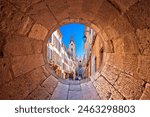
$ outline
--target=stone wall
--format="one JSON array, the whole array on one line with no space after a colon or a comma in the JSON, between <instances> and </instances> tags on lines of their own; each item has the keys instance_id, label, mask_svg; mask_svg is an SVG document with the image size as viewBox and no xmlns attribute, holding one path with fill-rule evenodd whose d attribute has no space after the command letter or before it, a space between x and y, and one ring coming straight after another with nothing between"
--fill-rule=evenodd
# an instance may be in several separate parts
<instances>
[{"instance_id":1,"label":"stone wall","mask_svg":"<svg viewBox=\"0 0 150 117\"><path fill-rule=\"evenodd\" d=\"M43 3L35 0L33 2L29 1L17 1L15 2L11 0L9 1L1 0L0 3L0 50L1 54L0 59L0 99L49 99L51 96L56 86L58 81L53 71L49 66L49 65L45 63L43 56L43 44L45 39L48 34L49 30L47 27L49 23L43 22L43 15L41 12L45 13L50 11L45 8L45 6L42 6L46 9L39 9L36 5L43 5ZM40 14L42 15L42 19L39 19ZM46 18L49 17L45 15ZM29 10L32 9L32 12ZM32 5L36 4L35 6ZM44 24L46 23L46 26ZM37 17L38 14L38 19Z\"/></svg>"},{"instance_id":2,"label":"stone wall","mask_svg":"<svg viewBox=\"0 0 150 117\"><path fill-rule=\"evenodd\" d=\"M150 23L150 0L91 0L93 1L85 0L37 0L1 0L0 3L0 99L47 99L52 95L53 91L57 84L57 79L53 78L57 77L53 71L48 65L46 59L46 43L52 32L61 25L74 22L82 23L93 28L103 41L104 51L104 57L101 72L97 73L92 77L92 81L97 90L101 99L150 99L150 91L149 87L150 83L150 68L149 70L150 62L150 29L149 31Z\"/></svg>"},{"instance_id":3,"label":"stone wall","mask_svg":"<svg viewBox=\"0 0 150 117\"><path fill-rule=\"evenodd\" d=\"M150 58L149 57L149 37L150 39L149 32L149 21L146 19L149 19L149 10L148 4L150 4L150 2L142 0L138 2L135 0L128 2L126 0L126 3L116 0L110 0L109 2L115 6L119 13L120 12L121 12L121 16L120 16L110 23L106 23L104 30L107 33L103 33L103 37L107 40L111 40L113 45L111 48L107 49L108 43L105 47L105 54L104 61L105 59L105 64L101 72L97 73L98 75L93 76L92 79L93 83L97 90L101 99L130 99L134 100L141 99L150 99L149 86L150 75L149 62ZM111 11L114 12L116 11Z\"/></svg>"},{"instance_id":4,"label":"stone wall","mask_svg":"<svg viewBox=\"0 0 150 117\"><path fill-rule=\"evenodd\" d=\"M96 58L96 70L97 72L98 68L99 70L102 63L102 59L101 61L102 55L100 55L100 50L101 52L102 46L103 46L100 38L98 37L100 36L96 36L96 37L93 44L91 51L92 55Z\"/></svg>"}]
</instances>

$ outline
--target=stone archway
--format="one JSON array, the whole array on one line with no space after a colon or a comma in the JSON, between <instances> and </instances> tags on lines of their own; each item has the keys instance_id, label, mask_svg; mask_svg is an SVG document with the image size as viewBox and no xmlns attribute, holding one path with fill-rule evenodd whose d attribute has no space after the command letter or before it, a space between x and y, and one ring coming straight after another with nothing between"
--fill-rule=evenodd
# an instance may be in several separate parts
<instances>
[{"instance_id":1,"label":"stone archway","mask_svg":"<svg viewBox=\"0 0 150 117\"><path fill-rule=\"evenodd\" d=\"M150 52L149 44L150 30L149 32L150 23L149 16L150 10L149 6L150 2L143 0L132 0L128 1L126 0L122 1L116 0L95 0L91 1L85 0L34 0L18 1L6 0L1 0L0 5L1 13L0 22L0 33L1 37L0 46L0 73L1 77L0 88L0 99L27 99L32 96L33 99L47 99L53 92L57 84L58 80L54 78L56 76L46 62L44 55L44 45L47 39L55 28L61 25L71 22L79 22L90 26L99 32L99 36L103 39L104 45L104 58L103 65L100 72L95 74L91 79L101 99L150 99L150 88L149 67L150 63L149 50Z\"/></svg>"}]
</instances>

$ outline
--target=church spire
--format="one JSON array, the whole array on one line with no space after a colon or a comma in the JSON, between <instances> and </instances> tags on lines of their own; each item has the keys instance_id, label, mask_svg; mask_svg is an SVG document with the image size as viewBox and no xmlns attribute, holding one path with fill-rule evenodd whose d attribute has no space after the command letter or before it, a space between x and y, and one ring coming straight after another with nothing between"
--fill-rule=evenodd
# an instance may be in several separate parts
<instances>
[{"instance_id":1,"label":"church spire","mask_svg":"<svg viewBox=\"0 0 150 117\"><path fill-rule=\"evenodd\" d=\"M72 34L70 38L70 44L71 42L75 43L74 39L74 35Z\"/></svg>"},{"instance_id":2,"label":"church spire","mask_svg":"<svg viewBox=\"0 0 150 117\"><path fill-rule=\"evenodd\" d=\"M72 34L70 38L69 48L69 52L71 57L75 60L76 58L76 49L75 45L74 36Z\"/></svg>"}]
</instances>

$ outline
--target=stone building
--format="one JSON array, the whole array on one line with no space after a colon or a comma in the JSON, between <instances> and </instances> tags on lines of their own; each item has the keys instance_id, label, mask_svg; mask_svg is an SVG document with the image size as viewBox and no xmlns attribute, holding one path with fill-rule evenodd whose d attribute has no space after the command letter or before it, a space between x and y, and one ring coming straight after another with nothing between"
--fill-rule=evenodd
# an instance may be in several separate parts
<instances>
[{"instance_id":1,"label":"stone building","mask_svg":"<svg viewBox=\"0 0 150 117\"><path fill-rule=\"evenodd\" d=\"M61 52L62 38L61 32L58 30L57 30L53 32L49 40L48 47L48 60L52 67L55 71L58 76L61 77L62 77L61 71L62 69L62 56Z\"/></svg>"},{"instance_id":2,"label":"stone building","mask_svg":"<svg viewBox=\"0 0 150 117\"><path fill-rule=\"evenodd\" d=\"M62 45L62 70L63 76L62 77L66 79L70 77L71 76L72 76L74 80L75 77L75 69L76 65L74 61L69 53L69 51L63 43Z\"/></svg>"},{"instance_id":3,"label":"stone building","mask_svg":"<svg viewBox=\"0 0 150 117\"><path fill-rule=\"evenodd\" d=\"M79 80L84 79L84 69L83 62L83 58L79 57L81 58L77 58L77 62L76 73L76 78Z\"/></svg>"},{"instance_id":4,"label":"stone building","mask_svg":"<svg viewBox=\"0 0 150 117\"><path fill-rule=\"evenodd\" d=\"M102 66L103 52L103 47L102 42L100 38L92 28L88 27L85 28L84 41L84 47L85 51L84 60L84 64L85 72L84 77L89 77L93 75L99 70L100 70L101 64Z\"/></svg>"},{"instance_id":5,"label":"stone building","mask_svg":"<svg viewBox=\"0 0 150 117\"><path fill-rule=\"evenodd\" d=\"M95 71L94 70L95 66L94 68L93 65L91 58L92 60L91 55L91 51L94 35L95 37L95 33L94 30L89 27L87 27L85 28L84 39L84 51L85 49L84 61L85 75L85 77L89 77L93 74L91 73Z\"/></svg>"},{"instance_id":6,"label":"stone building","mask_svg":"<svg viewBox=\"0 0 150 117\"><path fill-rule=\"evenodd\" d=\"M65 79L69 78L70 73L71 74L75 77L74 75L75 73L75 69L74 71L75 67L74 60L72 57L72 56L69 51L71 49L67 49L65 45L62 42L62 37L61 33L59 29L58 29L52 33L51 37L48 42L48 59L49 63L52 67L52 69L56 71L54 72L61 78L65 78Z\"/></svg>"}]
</instances>

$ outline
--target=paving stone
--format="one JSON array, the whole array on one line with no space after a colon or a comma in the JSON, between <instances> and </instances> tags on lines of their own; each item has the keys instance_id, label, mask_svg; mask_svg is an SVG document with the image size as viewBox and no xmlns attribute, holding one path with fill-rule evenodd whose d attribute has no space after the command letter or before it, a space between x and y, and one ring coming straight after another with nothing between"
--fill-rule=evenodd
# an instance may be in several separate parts
<instances>
[{"instance_id":1,"label":"paving stone","mask_svg":"<svg viewBox=\"0 0 150 117\"><path fill-rule=\"evenodd\" d=\"M51 100L66 100L67 98L68 93L69 85L66 85L59 82L56 88L53 93L53 94L51 98Z\"/></svg>"},{"instance_id":2,"label":"paving stone","mask_svg":"<svg viewBox=\"0 0 150 117\"><path fill-rule=\"evenodd\" d=\"M79 85L70 85L69 87L69 91L81 91L81 86Z\"/></svg>"},{"instance_id":3,"label":"paving stone","mask_svg":"<svg viewBox=\"0 0 150 117\"><path fill-rule=\"evenodd\" d=\"M88 83L81 84L81 87L83 95L83 99L88 100L96 100L100 99L97 92L96 91L96 90L91 82L86 82Z\"/></svg>"},{"instance_id":4,"label":"paving stone","mask_svg":"<svg viewBox=\"0 0 150 117\"><path fill-rule=\"evenodd\" d=\"M58 79L59 81L60 82L64 84L69 85L69 80L60 78Z\"/></svg>"},{"instance_id":5,"label":"paving stone","mask_svg":"<svg viewBox=\"0 0 150 117\"><path fill-rule=\"evenodd\" d=\"M69 79L69 84L72 85L79 85L80 83L80 81L70 80Z\"/></svg>"},{"instance_id":6,"label":"paving stone","mask_svg":"<svg viewBox=\"0 0 150 117\"><path fill-rule=\"evenodd\" d=\"M84 79L80 81L80 84L85 83L91 80L90 78L86 78L88 79Z\"/></svg>"},{"instance_id":7,"label":"paving stone","mask_svg":"<svg viewBox=\"0 0 150 117\"><path fill-rule=\"evenodd\" d=\"M69 91L68 98L68 100L82 100L83 99L83 95L81 91Z\"/></svg>"}]
</instances>

